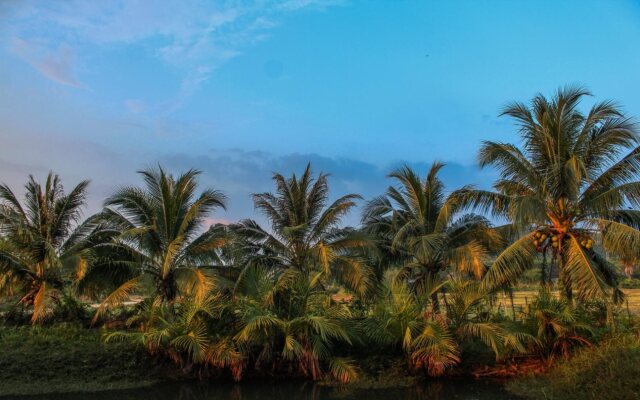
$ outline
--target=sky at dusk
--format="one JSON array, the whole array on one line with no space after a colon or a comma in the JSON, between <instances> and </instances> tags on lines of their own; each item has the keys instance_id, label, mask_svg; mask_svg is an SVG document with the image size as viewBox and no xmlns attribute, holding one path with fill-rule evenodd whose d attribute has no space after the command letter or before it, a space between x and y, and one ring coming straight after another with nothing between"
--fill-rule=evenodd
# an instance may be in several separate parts
<instances>
[{"instance_id":1,"label":"sky at dusk","mask_svg":"<svg viewBox=\"0 0 640 400\"><path fill-rule=\"evenodd\" d=\"M616 99L630 115L640 116L640 1L463 1L355 0L209 1L33 1L1 0L0 7L0 179L20 193L29 173L43 180L49 170L59 173L68 188L82 179L91 178L88 212L99 210L102 200L119 185L140 183L135 170L160 163L174 174L192 167L202 170L201 184L225 191L229 198L229 209L214 216L220 222L255 216L249 193L271 190L271 172L291 173L311 162L315 171L331 172L332 196L355 192L367 198L381 193L390 182L385 176L391 168L407 163L424 174L434 159L448 163L442 174L450 190L469 183L488 187L495 174L476 168L476 151L482 139L517 142L516 130L509 120L497 117L508 100L526 101L539 92L549 95L562 84L585 84L595 95L594 100Z\"/></svg>"}]
</instances>

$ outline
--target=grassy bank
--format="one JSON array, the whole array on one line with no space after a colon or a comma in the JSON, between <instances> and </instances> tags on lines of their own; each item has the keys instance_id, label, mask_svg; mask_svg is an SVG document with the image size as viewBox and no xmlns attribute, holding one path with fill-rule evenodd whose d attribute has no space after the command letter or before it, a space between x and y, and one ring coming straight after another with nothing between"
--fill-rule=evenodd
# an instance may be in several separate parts
<instances>
[{"instance_id":1,"label":"grassy bank","mask_svg":"<svg viewBox=\"0 0 640 400\"><path fill-rule=\"evenodd\" d=\"M77 325L58 324L53 326L39 327L0 327L0 396L47 394L69 392L77 393L140 388L178 378L176 369L162 364L157 360L152 359L145 350L126 343L104 343L101 329L87 329ZM407 387L416 383L416 378L408 373L404 359L384 356L375 356L360 360L362 367L360 380L351 385L353 389L401 387ZM330 386L336 382L323 382ZM226 383L232 382L227 378Z\"/></svg>"},{"instance_id":2,"label":"grassy bank","mask_svg":"<svg viewBox=\"0 0 640 400\"><path fill-rule=\"evenodd\" d=\"M514 380L508 383L507 387L510 392L528 399L547 399L560 400L579 399L583 400L613 398L621 400L640 398L640 348L640 339L628 336L607 342L595 347L582 350L569 360L561 362L542 376Z\"/></svg>"},{"instance_id":3,"label":"grassy bank","mask_svg":"<svg viewBox=\"0 0 640 400\"><path fill-rule=\"evenodd\" d=\"M32 394L80 391L93 391L131 388L149 385L156 382L162 378L162 373L145 352L137 350L130 345L124 344L104 344L101 338L101 331L96 329L85 329L75 326L61 325L53 327L19 327L0 327L0 395Z\"/></svg>"},{"instance_id":4,"label":"grassy bank","mask_svg":"<svg viewBox=\"0 0 640 400\"><path fill-rule=\"evenodd\" d=\"M65 392L86 392L138 388L169 380L176 374L175 369L167 369L149 357L145 351L124 343L105 344L101 339L102 332L97 329L87 329L72 325L57 325L50 327L0 327L0 396L26 394L47 394ZM620 339L608 341L598 346L580 351L569 360L560 362L545 375L527 378L519 378L508 383L507 387L510 392L523 398L538 399L593 399L608 398L612 393L616 393L616 399L635 399L640 397L640 382L637 378L640 373L640 340L636 337L626 336ZM419 380L407 372L405 360L385 354L356 359L360 369L360 380L350 385L351 389L363 389L413 386Z\"/></svg>"}]
</instances>

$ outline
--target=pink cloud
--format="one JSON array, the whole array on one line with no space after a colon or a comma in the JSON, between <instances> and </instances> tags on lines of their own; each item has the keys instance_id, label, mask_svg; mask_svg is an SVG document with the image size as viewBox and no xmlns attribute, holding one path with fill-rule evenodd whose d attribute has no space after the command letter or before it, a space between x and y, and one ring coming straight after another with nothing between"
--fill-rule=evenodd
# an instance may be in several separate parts
<instances>
[{"instance_id":1,"label":"pink cloud","mask_svg":"<svg viewBox=\"0 0 640 400\"><path fill-rule=\"evenodd\" d=\"M146 108L145 102L141 100L133 99L127 99L124 103L125 107L132 113L135 114L139 114L144 112Z\"/></svg>"},{"instance_id":2,"label":"pink cloud","mask_svg":"<svg viewBox=\"0 0 640 400\"><path fill-rule=\"evenodd\" d=\"M212 226L216 224L228 225L232 223L233 222L228 219L222 218L206 218L204 222L204 224L207 228Z\"/></svg>"},{"instance_id":3,"label":"pink cloud","mask_svg":"<svg viewBox=\"0 0 640 400\"><path fill-rule=\"evenodd\" d=\"M10 51L29 64L48 79L58 83L78 88L84 87L74 76L73 66L74 56L73 52L68 46L64 45L59 46L57 50L51 50L40 44L19 38L14 38L10 43Z\"/></svg>"}]
</instances>

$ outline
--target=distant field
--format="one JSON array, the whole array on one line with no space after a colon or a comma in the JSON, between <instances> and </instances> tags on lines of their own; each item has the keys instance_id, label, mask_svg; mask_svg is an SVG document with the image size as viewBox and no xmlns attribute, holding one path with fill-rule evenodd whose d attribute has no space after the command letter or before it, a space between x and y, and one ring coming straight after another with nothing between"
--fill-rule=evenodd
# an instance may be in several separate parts
<instances>
[{"instance_id":1,"label":"distant field","mask_svg":"<svg viewBox=\"0 0 640 400\"><path fill-rule=\"evenodd\" d=\"M630 313L636 314L640 314L640 289L622 289L626 296L626 299L622 306L625 310L628 305ZM517 312L521 311L536 297L538 292L534 290L524 290L520 291L514 291L514 306ZM502 308L509 313L511 312L511 304L508 296L500 294L496 306ZM339 301L347 302L351 301L352 295L345 293L340 293L332 296L334 300Z\"/></svg>"},{"instance_id":2,"label":"distant field","mask_svg":"<svg viewBox=\"0 0 640 400\"><path fill-rule=\"evenodd\" d=\"M622 289L626 296L625 304L624 302L622 306L626 308L628 301L629 312L636 314L640 314L640 289ZM526 291L514 291L513 298L514 296L514 306L516 307L516 311L520 311L537 296L537 292L533 290L528 290ZM509 311L511 310L511 305L509 297L501 294L498 298L498 302L497 307L501 307Z\"/></svg>"}]
</instances>

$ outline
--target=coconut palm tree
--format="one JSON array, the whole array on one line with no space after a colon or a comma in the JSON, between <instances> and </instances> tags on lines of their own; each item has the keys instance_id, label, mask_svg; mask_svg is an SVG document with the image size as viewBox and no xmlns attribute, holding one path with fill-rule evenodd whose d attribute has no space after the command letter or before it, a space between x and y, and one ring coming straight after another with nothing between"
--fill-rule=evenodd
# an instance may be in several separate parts
<instances>
[{"instance_id":1,"label":"coconut palm tree","mask_svg":"<svg viewBox=\"0 0 640 400\"><path fill-rule=\"evenodd\" d=\"M354 194L344 195L328 205L329 188L326 174L320 174L314 178L309 164L299 178L294 174L290 179L277 173L272 176L276 186L276 193L262 193L253 195L254 205L267 219L271 225L269 231L264 229L253 220L244 220L232 228L241 242L245 260L240 263L245 266L262 265L282 272L291 269L302 272L324 271L323 279L335 278L357 293L362 295L372 285L372 274L370 268L364 263L360 253L365 248L365 238L355 230L341 227L342 218L356 205L355 201L361 197Z\"/></svg>"},{"instance_id":2,"label":"coconut palm tree","mask_svg":"<svg viewBox=\"0 0 640 400\"><path fill-rule=\"evenodd\" d=\"M88 181L82 181L67 194L58 176L50 172L43 187L31 175L25 187L25 195L22 203L6 184L0 185L0 229L3 239L0 243L0 286L0 290L21 296L18 305L33 307L32 323L41 322L53 314L64 290L69 289L93 259L92 247L111 238L116 232L102 229L92 217L82 223L82 208L85 204Z\"/></svg>"},{"instance_id":3,"label":"coconut palm tree","mask_svg":"<svg viewBox=\"0 0 640 400\"><path fill-rule=\"evenodd\" d=\"M490 141L483 142L479 155L480 166L492 166L501 173L494 185L495 191L483 191L468 187L457 194L471 207L509 220L519 237L500 254L485 277L486 284L493 286L511 283L527 269L532 267L537 254L542 254L545 261L549 255L557 264L565 295L571 300L575 289L581 297L603 296L608 293L618 295L616 273L594 244L599 242L610 254L618 255L640 246L640 211L629 208L637 206L640 200L640 183L637 179L640 171L640 149L635 125L614 102L608 101L597 103L585 114L579 110L580 101L591 93L580 87L567 87L559 90L552 98L536 95L529 105L517 102L508 105L501 114L513 118L518 125L522 145Z\"/></svg>"},{"instance_id":4,"label":"coconut palm tree","mask_svg":"<svg viewBox=\"0 0 640 400\"><path fill-rule=\"evenodd\" d=\"M455 271L479 278L483 276L489 261L490 251L500 244L500 237L486 218L471 214L459 215L460 204L457 199L446 195L444 186L438 175L444 164L435 162L431 167L425 179L421 179L413 170L406 166L391 172L389 176L398 182L398 186L390 186L385 194L370 201L365 208L362 219L365 230L376 239L382 254L386 254L387 262L403 267L401 276L416 284L426 280L432 280L438 275L446 271ZM433 293L433 304L437 309L439 304L437 293Z\"/></svg>"},{"instance_id":5,"label":"coconut palm tree","mask_svg":"<svg viewBox=\"0 0 640 400\"><path fill-rule=\"evenodd\" d=\"M377 346L389 346L396 349L401 349L405 355L409 366L416 369L425 369L428 375L437 376L444 374L447 369L458 364L461 360L459 346L442 315L429 312L431 302L434 294L445 285L446 281L433 281L426 284L422 284L415 288L410 287L405 279L398 279L398 270L388 270L379 287L379 293L376 300L366 318L360 322L364 337Z\"/></svg>"},{"instance_id":6,"label":"coconut palm tree","mask_svg":"<svg viewBox=\"0 0 640 400\"><path fill-rule=\"evenodd\" d=\"M238 330L233 339L244 353L249 355L256 369L261 370L267 367L296 374L316 380L324 378L326 369L332 378L345 383L357 379L357 370L349 360L335 356L335 346L341 343L350 345L355 337L355 331L350 310L346 304L336 302L322 286L324 271L299 270L291 268L282 273L258 264L247 268L238 282L235 293L238 321Z\"/></svg>"},{"instance_id":7,"label":"coconut palm tree","mask_svg":"<svg viewBox=\"0 0 640 400\"><path fill-rule=\"evenodd\" d=\"M198 170L190 170L176 178L159 168L139 171L147 186L143 188L130 186L122 188L106 200L101 218L119 231L110 261L87 272L83 281L90 282L94 279L102 280L105 276L115 278L120 284L103 301L97 313L96 318L109 307L120 303L136 290L151 286L153 294L164 302L173 303L179 294L206 294L212 286L212 275L205 270L220 263L217 250L226 242L224 231L218 225L203 231L205 219L217 208L225 208L225 196L219 191L207 189L196 197Z\"/></svg>"},{"instance_id":8,"label":"coconut palm tree","mask_svg":"<svg viewBox=\"0 0 640 400\"><path fill-rule=\"evenodd\" d=\"M594 322L591 317L591 313L587 312L583 309L577 308L568 303L566 299L555 298L547 288L543 288L533 302L526 307L522 314L522 322L525 328L536 340L530 342L531 352L549 361L559 355L567 357L572 349L576 347L592 345L589 339L593 334Z\"/></svg>"},{"instance_id":9,"label":"coconut palm tree","mask_svg":"<svg viewBox=\"0 0 640 400\"><path fill-rule=\"evenodd\" d=\"M224 315L230 313L230 304L227 298L219 293L209 293L203 296L190 296L183 299L175 309L159 297L148 299L139 305L139 312L127 320L128 327L133 329L105 334L105 342L129 341L144 346L150 354L164 356L179 366L183 372L190 372L195 366L203 366L231 370L234 379L240 380L244 364L244 356L227 337L216 337L211 328L216 322L224 321Z\"/></svg>"},{"instance_id":10,"label":"coconut palm tree","mask_svg":"<svg viewBox=\"0 0 640 400\"><path fill-rule=\"evenodd\" d=\"M452 280L430 282L411 288L406 281L397 277L398 271L390 270L386 275L380 287L380 294L368 315L361 323L360 329L366 338L377 345L391 346L402 349L410 366L415 369L424 370L431 376L442 376L448 369L460 363L464 346L475 341L482 343L494 352L497 358L509 352L525 352L524 344L532 338L519 327L510 326L492 320L489 304L490 295L481 288L478 281L457 278ZM443 286L447 287L446 313L434 313L429 311L432 298Z\"/></svg>"}]
</instances>

